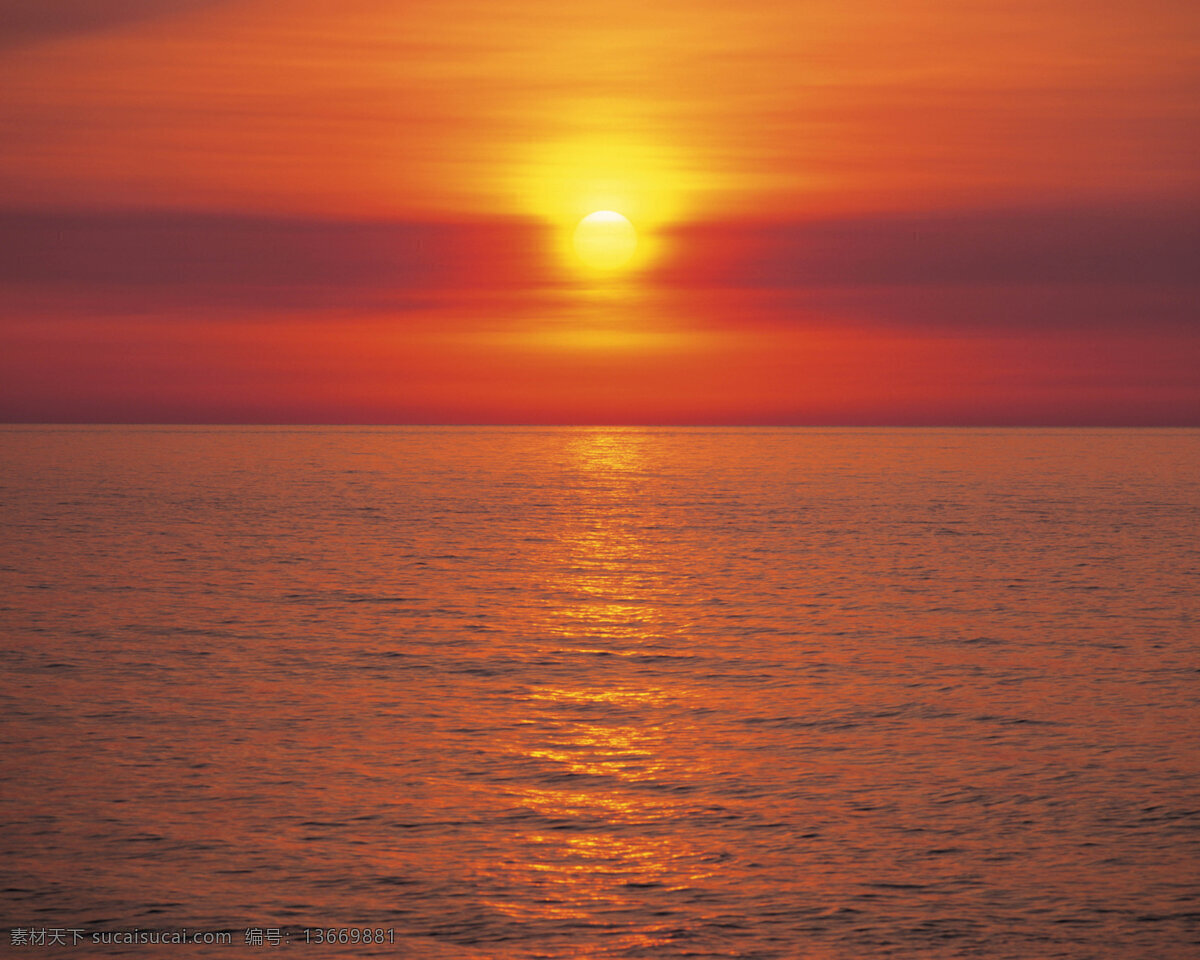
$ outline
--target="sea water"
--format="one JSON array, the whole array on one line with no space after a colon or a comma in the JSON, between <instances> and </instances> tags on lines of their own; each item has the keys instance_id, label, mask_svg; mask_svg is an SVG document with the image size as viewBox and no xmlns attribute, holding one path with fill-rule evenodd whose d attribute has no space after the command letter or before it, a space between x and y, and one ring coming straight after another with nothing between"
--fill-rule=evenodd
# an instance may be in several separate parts
<instances>
[{"instance_id":1,"label":"sea water","mask_svg":"<svg viewBox=\"0 0 1200 960\"><path fill-rule=\"evenodd\" d=\"M0 430L0 635L3 640L0 945L20 956L399 956L423 958L1194 958L1200 943L1200 430L11 427ZM186 929L229 944L146 943ZM67 941L23 946L37 932Z\"/></svg>"}]
</instances>

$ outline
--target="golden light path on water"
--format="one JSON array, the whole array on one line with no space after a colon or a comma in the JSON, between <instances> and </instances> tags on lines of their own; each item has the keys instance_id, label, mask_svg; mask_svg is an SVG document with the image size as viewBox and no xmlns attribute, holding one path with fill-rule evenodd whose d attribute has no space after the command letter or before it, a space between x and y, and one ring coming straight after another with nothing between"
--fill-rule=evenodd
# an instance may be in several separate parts
<instances>
[{"instance_id":1,"label":"golden light path on water","mask_svg":"<svg viewBox=\"0 0 1200 960\"><path fill-rule=\"evenodd\" d=\"M517 870L533 877L537 895L521 905L501 907L514 915L586 920L596 915L632 913L646 889L682 890L711 876L715 866L705 860L703 847L661 827L675 819L688 804L653 791L663 777L703 778L707 770L693 761L682 765L666 756L667 738L687 738L692 731L679 724L620 722L621 715L646 717L691 698L689 690L650 683L637 686L589 685L538 685L527 696L532 713L522 728L529 741L522 755L560 770L562 787L520 791L516 799L553 823L583 818L595 827L581 834L539 831L528 834L525 841L539 856ZM546 585L555 607L546 625L546 653L551 656L604 657L671 656L684 651L683 636L664 637L658 604L670 602L669 590L648 565L648 546L629 521L627 510L645 463L642 455L643 435L600 430L581 433L566 451L578 470L588 476L592 498L583 511L584 522L566 530L559 542L562 573ZM622 940L629 950L667 944L670 921ZM587 718L601 711L609 717L599 722Z\"/></svg>"}]
</instances>

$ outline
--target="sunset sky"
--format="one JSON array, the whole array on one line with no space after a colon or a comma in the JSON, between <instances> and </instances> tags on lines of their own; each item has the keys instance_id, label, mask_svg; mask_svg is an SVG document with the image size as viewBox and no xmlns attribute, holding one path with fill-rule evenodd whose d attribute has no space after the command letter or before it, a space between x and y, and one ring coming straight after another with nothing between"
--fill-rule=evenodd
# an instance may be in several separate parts
<instances>
[{"instance_id":1,"label":"sunset sky","mask_svg":"<svg viewBox=\"0 0 1200 960\"><path fill-rule=\"evenodd\" d=\"M11 421L139 422L862 424L1200 424L1200 7L1192 0L845 0L565 4L557 0L0 0L0 418ZM637 230L637 250L618 266L598 270L571 243L579 219L600 209L620 212Z\"/></svg>"}]
</instances>

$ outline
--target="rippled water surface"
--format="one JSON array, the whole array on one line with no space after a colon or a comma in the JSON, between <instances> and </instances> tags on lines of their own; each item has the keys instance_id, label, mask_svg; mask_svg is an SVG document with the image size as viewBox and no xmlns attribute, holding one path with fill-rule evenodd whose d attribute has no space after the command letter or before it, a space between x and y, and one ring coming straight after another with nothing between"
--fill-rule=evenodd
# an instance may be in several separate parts
<instances>
[{"instance_id":1,"label":"rippled water surface","mask_svg":"<svg viewBox=\"0 0 1200 960\"><path fill-rule=\"evenodd\" d=\"M245 928L281 928L301 955L497 958L801 957L1194 958L1200 943L1200 432L1069 430L55 428L0 430L3 823L0 910L6 928L233 930L233 947L27 948L22 955L249 956ZM300 928L353 926L393 929L395 944L330 948L295 943Z\"/></svg>"}]
</instances>

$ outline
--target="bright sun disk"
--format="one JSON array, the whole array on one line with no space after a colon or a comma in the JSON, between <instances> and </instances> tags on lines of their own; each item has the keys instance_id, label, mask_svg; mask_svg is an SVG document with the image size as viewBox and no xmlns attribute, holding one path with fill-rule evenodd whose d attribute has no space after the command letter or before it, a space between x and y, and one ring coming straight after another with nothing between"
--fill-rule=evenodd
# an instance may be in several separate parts
<instances>
[{"instance_id":1,"label":"bright sun disk","mask_svg":"<svg viewBox=\"0 0 1200 960\"><path fill-rule=\"evenodd\" d=\"M611 210L600 210L585 216L576 227L573 239L574 249L580 260L590 268L604 271L617 269L627 264L635 253L638 243L637 233L631 222L621 214Z\"/></svg>"}]
</instances>

